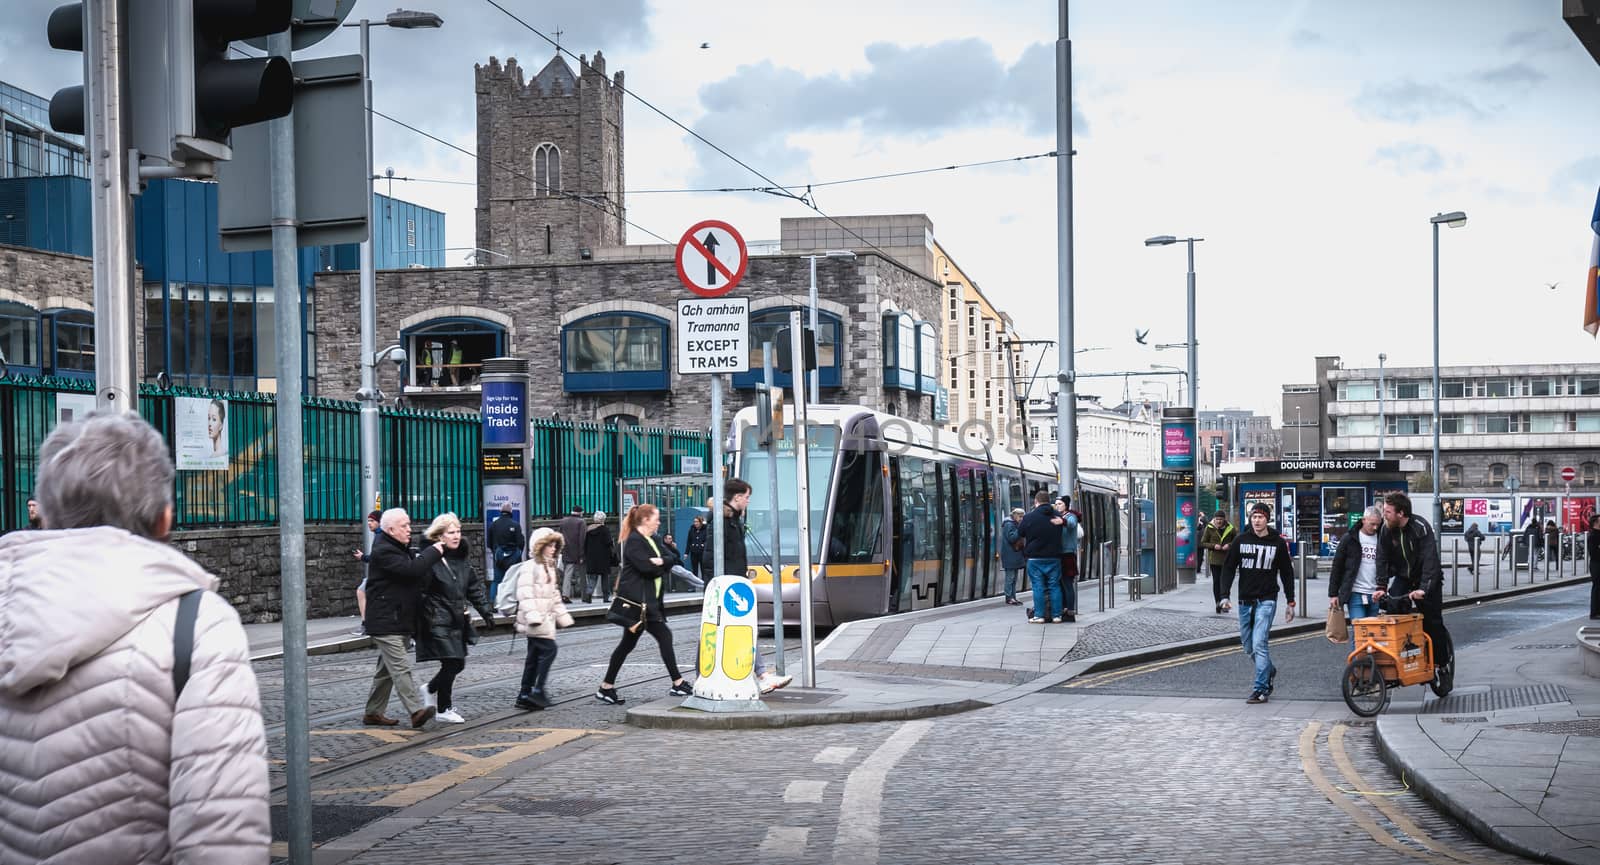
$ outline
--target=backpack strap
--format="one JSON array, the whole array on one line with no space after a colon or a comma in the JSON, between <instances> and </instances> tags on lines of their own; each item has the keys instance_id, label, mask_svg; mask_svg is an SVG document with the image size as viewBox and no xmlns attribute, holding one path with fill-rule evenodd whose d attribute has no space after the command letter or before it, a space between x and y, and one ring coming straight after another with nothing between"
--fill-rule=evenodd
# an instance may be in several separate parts
<instances>
[{"instance_id":1,"label":"backpack strap","mask_svg":"<svg viewBox=\"0 0 1600 865\"><path fill-rule=\"evenodd\" d=\"M189 678L198 608L204 589L196 588L182 595L179 601L174 632L174 662L172 676L176 700L181 694Z\"/></svg>"}]
</instances>

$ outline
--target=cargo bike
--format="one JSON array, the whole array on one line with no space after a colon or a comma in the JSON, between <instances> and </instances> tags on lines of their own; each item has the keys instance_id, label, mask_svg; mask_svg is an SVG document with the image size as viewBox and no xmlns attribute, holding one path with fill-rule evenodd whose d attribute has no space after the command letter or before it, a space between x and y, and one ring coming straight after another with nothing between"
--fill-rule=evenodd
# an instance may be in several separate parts
<instances>
[{"instance_id":1,"label":"cargo bike","mask_svg":"<svg viewBox=\"0 0 1600 865\"><path fill-rule=\"evenodd\" d=\"M1350 654L1341 681L1341 689L1344 700L1351 710L1362 717L1373 717L1386 708L1390 699L1389 690L1395 687L1425 684L1440 698L1447 696L1453 688L1454 658L1448 641L1437 654L1432 641L1423 628L1422 615L1409 612L1410 606L1408 602L1401 609L1408 611L1352 620L1356 647ZM1436 655L1448 660L1436 664Z\"/></svg>"}]
</instances>

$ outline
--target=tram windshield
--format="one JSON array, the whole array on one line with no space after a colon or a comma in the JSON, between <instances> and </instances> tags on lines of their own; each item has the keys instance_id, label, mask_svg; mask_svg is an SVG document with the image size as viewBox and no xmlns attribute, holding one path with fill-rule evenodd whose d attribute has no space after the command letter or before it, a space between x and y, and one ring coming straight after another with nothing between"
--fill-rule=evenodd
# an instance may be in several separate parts
<instances>
[{"instance_id":1,"label":"tram windshield","mask_svg":"<svg viewBox=\"0 0 1600 865\"><path fill-rule=\"evenodd\" d=\"M741 478L751 485L752 492L747 512L746 547L750 563L769 563L773 518L770 499L769 456L759 445L755 429L745 429L740 446L738 471ZM838 442L838 431L834 426L808 426L808 448L811 550L813 561L819 561L820 541L824 532L826 507ZM794 427L785 426L785 437L778 442L777 470L781 561L798 562L799 550L796 540L798 519Z\"/></svg>"}]
</instances>

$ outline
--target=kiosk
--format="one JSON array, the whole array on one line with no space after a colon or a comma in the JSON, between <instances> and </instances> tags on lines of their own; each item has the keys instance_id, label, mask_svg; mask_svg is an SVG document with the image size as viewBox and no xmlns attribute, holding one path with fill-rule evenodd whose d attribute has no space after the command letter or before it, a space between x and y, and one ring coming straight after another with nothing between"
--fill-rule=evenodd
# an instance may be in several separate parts
<instances>
[{"instance_id":1,"label":"kiosk","mask_svg":"<svg viewBox=\"0 0 1600 865\"><path fill-rule=\"evenodd\" d=\"M1271 505L1276 524L1298 555L1298 543L1312 543L1308 554L1331 557L1344 533L1357 524L1367 506L1380 503L1388 492L1409 493L1408 475L1427 471L1427 460L1327 459L1292 460L1225 463L1219 470L1234 489L1229 501L1240 526L1250 507L1259 501Z\"/></svg>"}]
</instances>

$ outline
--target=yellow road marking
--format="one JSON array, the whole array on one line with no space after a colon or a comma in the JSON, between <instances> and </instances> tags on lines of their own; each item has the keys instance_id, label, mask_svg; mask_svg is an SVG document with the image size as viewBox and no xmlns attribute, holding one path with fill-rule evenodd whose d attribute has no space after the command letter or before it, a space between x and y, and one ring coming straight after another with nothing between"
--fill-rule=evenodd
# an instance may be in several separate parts
<instances>
[{"instance_id":1,"label":"yellow road marking","mask_svg":"<svg viewBox=\"0 0 1600 865\"><path fill-rule=\"evenodd\" d=\"M1108 671L1070 681L1063 687L1070 688L1091 688L1111 683L1135 676L1210 659L1234 653L1242 653L1242 647L1238 645L1231 645L1194 654L1190 654L1121 669ZM1309 633L1277 640L1278 646L1324 636L1319 633Z\"/></svg>"},{"instance_id":2,"label":"yellow road marking","mask_svg":"<svg viewBox=\"0 0 1600 865\"><path fill-rule=\"evenodd\" d=\"M323 736L340 735L364 735L369 736L383 743L403 743L422 732L417 730L399 730L379 728L360 728L345 730L311 730L311 735Z\"/></svg>"},{"instance_id":3,"label":"yellow road marking","mask_svg":"<svg viewBox=\"0 0 1600 865\"><path fill-rule=\"evenodd\" d=\"M483 776L523 759L589 735L591 731L579 729L553 729L544 732L536 739L512 743L486 743L474 746L427 748L426 753L459 761L461 765L433 777L412 783L372 804L391 807L407 807L427 799L461 783ZM466 752L498 747L501 751L486 757L479 757Z\"/></svg>"},{"instance_id":4,"label":"yellow road marking","mask_svg":"<svg viewBox=\"0 0 1600 865\"><path fill-rule=\"evenodd\" d=\"M1431 857L1402 843L1387 832L1371 817L1360 809L1329 782L1318 765L1315 756L1315 740L1322 726L1321 722L1312 721L1304 729L1299 740L1299 753L1303 770L1311 782L1336 806L1380 844L1403 854L1429 862Z\"/></svg>"}]
</instances>

